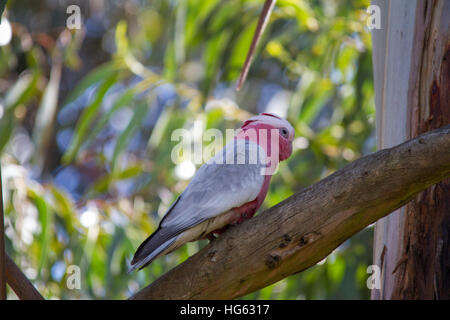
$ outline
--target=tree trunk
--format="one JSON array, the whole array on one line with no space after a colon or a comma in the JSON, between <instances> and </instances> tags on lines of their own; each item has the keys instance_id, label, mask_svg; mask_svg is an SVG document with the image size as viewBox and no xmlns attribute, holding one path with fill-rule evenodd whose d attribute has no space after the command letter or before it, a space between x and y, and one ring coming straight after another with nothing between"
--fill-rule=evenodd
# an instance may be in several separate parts
<instances>
[{"instance_id":1,"label":"tree trunk","mask_svg":"<svg viewBox=\"0 0 450 320\"><path fill-rule=\"evenodd\" d=\"M382 30L373 29L373 48L377 117L377 136L379 148L385 148L417 136L421 133L450 124L450 1L446 0L413 1L409 0L384 1L380 0L371 3L380 6L382 21ZM372 299L450 299L450 180L447 179L421 193L407 205L391 215L377 222L375 230L374 253L374 264L381 267L381 288L372 290Z\"/></svg>"}]
</instances>

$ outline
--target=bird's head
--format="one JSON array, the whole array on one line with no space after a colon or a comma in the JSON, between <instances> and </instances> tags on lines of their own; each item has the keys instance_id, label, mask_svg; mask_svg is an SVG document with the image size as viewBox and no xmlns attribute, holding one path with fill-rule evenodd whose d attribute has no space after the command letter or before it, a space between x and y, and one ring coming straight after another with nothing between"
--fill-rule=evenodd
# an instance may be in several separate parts
<instances>
[{"instance_id":1,"label":"bird's head","mask_svg":"<svg viewBox=\"0 0 450 320\"><path fill-rule=\"evenodd\" d=\"M246 136L251 136L247 131L255 130L257 133L257 143L262 144L267 146L266 152L274 149L273 148L270 142L272 141L271 134L275 132L279 138L274 141L278 141L279 161L287 160L292 153L292 143L294 139L295 133L294 129L288 121L274 114L268 113L262 113L249 119L241 126L241 132L237 135Z\"/></svg>"}]
</instances>

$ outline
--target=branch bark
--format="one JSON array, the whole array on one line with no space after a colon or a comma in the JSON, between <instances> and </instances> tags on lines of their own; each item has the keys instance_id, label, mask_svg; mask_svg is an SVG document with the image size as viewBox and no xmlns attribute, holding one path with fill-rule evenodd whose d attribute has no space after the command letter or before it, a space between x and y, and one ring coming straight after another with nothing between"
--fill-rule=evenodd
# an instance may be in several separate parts
<instances>
[{"instance_id":1,"label":"branch bark","mask_svg":"<svg viewBox=\"0 0 450 320\"><path fill-rule=\"evenodd\" d=\"M357 232L410 201L416 194L450 175L450 125L422 135L395 147L379 151L358 160L255 217L230 229L189 259L134 295L130 299L230 299L239 297L274 283L288 276L309 268L324 258L342 243Z\"/></svg>"}]
</instances>

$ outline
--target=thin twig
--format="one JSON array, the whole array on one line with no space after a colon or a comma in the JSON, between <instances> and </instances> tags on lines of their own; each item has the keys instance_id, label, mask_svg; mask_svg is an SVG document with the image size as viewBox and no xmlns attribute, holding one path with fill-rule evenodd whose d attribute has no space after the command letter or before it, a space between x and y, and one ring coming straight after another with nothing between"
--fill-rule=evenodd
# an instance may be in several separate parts
<instances>
[{"instance_id":1,"label":"thin twig","mask_svg":"<svg viewBox=\"0 0 450 320\"><path fill-rule=\"evenodd\" d=\"M275 4L276 0L266 0L257 25L252 41L251 45L249 50L242 70L237 85L236 90L239 91L246 79L257 45L263 33L269 19L271 13Z\"/></svg>"}]
</instances>

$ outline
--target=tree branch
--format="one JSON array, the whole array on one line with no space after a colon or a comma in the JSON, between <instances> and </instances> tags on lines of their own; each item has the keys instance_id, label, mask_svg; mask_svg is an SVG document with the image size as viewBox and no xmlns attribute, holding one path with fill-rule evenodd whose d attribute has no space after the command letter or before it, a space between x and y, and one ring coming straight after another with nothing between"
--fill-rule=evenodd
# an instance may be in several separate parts
<instances>
[{"instance_id":1,"label":"tree branch","mask_svg":"<svg viewBox=\"0 0 450 320\"><path fill-rule=\"evenodd\" d=\"M38 291L9 256L6 254L6 278L8 283L11 288L21 300L42 300L44 299Z\"/></svg>"},{"instance_id":2,"label":"tree branch","mask_svg":"<svg viewBox=\"0 0 450 320\"><path fill-rule=\"evenodd\" d=\"M248 52L237 84L236 90L239 91L244 83L248 74L253 58L258 43L261 38L270 17L272 11L275 5L276 0L266 0L259 18L257 26Z\"/></svg>"},{"instance_id":3,"label":"tree branch","mask_svg":"<svg viewBox=\"0 0 450 320\"><path fill-rule=\"evenodd\" d=\"M136 294L130 299L227 299L239 297L274 283L288 276L309 268L324 258L342 243L356 233L405 204L419 192L436 183L450 175L450 125L440 129L427 133L393 148L382 150L357 160L317 183L292 196L274 207L247 221L230 229L186 261L170 271Z\"/></svg>"}]
</instances>

